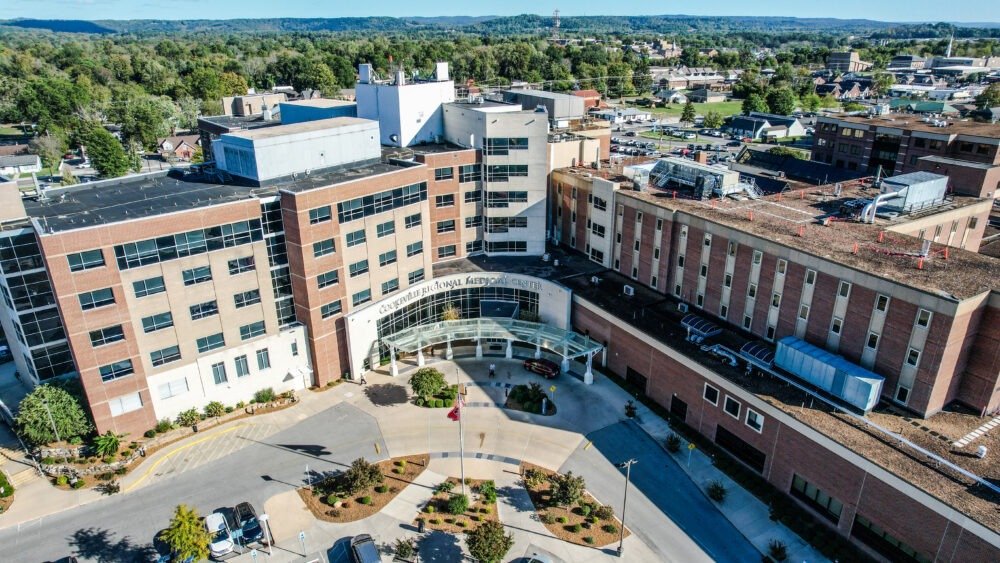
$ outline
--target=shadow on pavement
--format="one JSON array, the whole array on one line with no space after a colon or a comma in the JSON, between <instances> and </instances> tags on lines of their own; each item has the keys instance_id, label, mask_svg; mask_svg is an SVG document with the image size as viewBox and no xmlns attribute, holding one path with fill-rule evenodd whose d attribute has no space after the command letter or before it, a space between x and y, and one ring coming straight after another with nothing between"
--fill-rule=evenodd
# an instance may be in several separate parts
<instances>
[{"instance_id":1,"label":"shadow on pavement","mask_svg":"<svg viewBox=\"0 0 1000 563\"><path fill-rule=\"evenodd\" d=\"M389 384L387 383L367 386L364 391L365 395L371 402L374 406L391 406L405 404L409 399L407 389L401 385Z\"/></svg>"},{"instance_id":2,"label":"shadow on pavement","mask_svg":"<svg viewBox=\"0 0 1000 563\"><path fill-rule=\"evenodd\" d=\"M518 512L535 512L534 506L527 492L523 488L514 486L505 486L497 489L497 496L506 500L507 504ZM536 520L538 515L533 515Z\"/></svg>"},{"instance_id":3,"label":"shadow on pavement","mask_svg":"<svg viewBox=\"0 0 1000 563\"><path fill-rule=\"evenodd\" d=\"M140 545L135 543L127 536L116 540L114 531L97 528L78 529L67 541L76 556L83 559L99 561L103 563L125 563L155 561L160 556L151 544Z\"/></svg>"},{"instance_id":4,"label":"shadow on pavement","mask_svg":"<svg viewBox=\"0 0 1000 563\"><path fill-rule=\"evenodd\" d=\"M458 561L462 561L464 557L457 536L439 531L431 531L418 540L417 545L421 561L430 562L452 563Z\"/></svg>"}]
</instances>

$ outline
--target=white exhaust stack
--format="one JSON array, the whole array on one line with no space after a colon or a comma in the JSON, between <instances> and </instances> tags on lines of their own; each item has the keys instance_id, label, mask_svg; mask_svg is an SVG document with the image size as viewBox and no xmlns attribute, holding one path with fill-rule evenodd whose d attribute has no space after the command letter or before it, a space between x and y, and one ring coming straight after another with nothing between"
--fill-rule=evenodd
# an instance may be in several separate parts
<instances>
[{"instance_id":1,"label":"white exhaust stack","mask_svg":"<svg viewBox=\"0 0 1000 563\"><path fill-rule=\"evenodd\" d=\"M435 76L438 81L445 81L449 80L449 66L448 62L437 62L435 66Z\"/></svg>"}]
</instances>

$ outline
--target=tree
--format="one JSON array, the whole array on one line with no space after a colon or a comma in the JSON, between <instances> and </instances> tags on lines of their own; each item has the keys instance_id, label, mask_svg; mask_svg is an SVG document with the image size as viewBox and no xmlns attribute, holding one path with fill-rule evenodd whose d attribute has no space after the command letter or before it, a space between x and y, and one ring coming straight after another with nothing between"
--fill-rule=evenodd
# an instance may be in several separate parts
<instances>
[{"instance_id":1,"label":"tree","mask_svg":"<svg viewBox=\"0 0 1000 563\"><path fill-rule=\"evenodd\" d=\"M814 91L802 97L801 100L802 105L806 110L810 112L814 112L820 107L821 103L821 99Z\"/></svg>"},{"instance_id":2,"label":"tree","mask_svg":"<svg viewBox=\"0 0 1000 563\"><path fill-rule=\"evenodd\" d=\"M505 534L504 526L500 523L492 520L488 520L476 528L466 534L466 540L470 553L476 560L486 563L494 563L502 561L514 544L512 534Z\"/></svg>"},{"instance_id":3,"label":"tree","mask_svg":"<svg viewBox=\"0 0 1000 563\"><path fill-rule=\"evenodd\" d=\"M895 84L895 79L893 75L888 73L879 73L874 76L872 83L872 90L874 90L877 96L883 96L887 94L892 86Z\"/></svg>"},{"instance_id":4,"label":"tree","mask_svg":"<svg viewBox=\"0 0 1000 563\"><path fill-rule=\"evenodd\" d=\"M682 122L690 123L694 123L696 117L696 113L694 105L691 101L687 101L683 108L682 113L680 120Z\"/></svg>"},{"instance_id":5,"label":"tree","mask_svg":"<svg viewBox=\"0 0 1000 563\"><path fill-rule=\"evenodd\" d=\"M797 102L794 92L788 87L780 87L782 88L773 89L768 93L766 101L771 113L782 115L790 115L795 109Z\"/></svg>"},{"instance_id":6,"label":"tree","mask_svg":"<svg viewBox=\"0 0 1000 563\"><path fill-rule=\"evenodd\" d=\"M410 384L415 394L424 398L435 396L447 385L443 374L435 368L420 368L410 379Z\"/></svg>"},{"instance_id":7,"label":"tree","mask_svg":"<svg viewBox=\"0 0 1000 563\"><path fill-rule=\"evenodd\" d=\"M62 135L57 132L57 134L43 134L33 139L29 144L29 151L33 154L38 154L46 167L53 167L59 164L67 148L67 144Z\"/></svg>"},{"instance_id":8,"label":"tree","mask_svg":"<svg viewBox=\"0 0 1000 563\"><path fill-rule=\"evenodd\" d=\"M368 462L363 458L357 458L351 465L344 474L344 479L349 489L352 494L359 492L373 486L380 484L384 481L384 476L379 466Z\"/></svg>"},{"instance_id":9,"label":"tree","mask_svg":"<svg viewBox=\"0 0 1000 563\"><path fill-rule=\"evenodd\" d=\"M712 129L717 129L723 126L724 121L723 117L720 112L716 111L708 111L704 117L703 125L707 128Z\"/></svg>"},{"instance_id":10,"label":"tree","mask_svg":"<svg viewBox=\"0 0 1000 563\"><path fill-rule=\"evenodd\" d=\"M205 526L201 524L201 519L195 509L188 507L185 503L177 506L168 528L162 531L159 538L168 545L175 560L182 561L192 558L196 561L206 560L209 555L208 547L211 541L211 537Z\"/></svg>"},{"instance_id":11,"label":"tree","mask_svg":"<svg viewBox=\"0 0 1000 563\"><path fill-rule=\"evenodd\" d=\"M44 384L37 387L21 401L15 423L18 434L27 442L33 445L53 443L56 439L53 429L53 423L60 439L64 440L88 434L93 428L78 398L73 395L64 388L50 384Z\"/></svg>"},{"instance_id":12,"label":"tree","mask_svg":"<svg viewBox=\"0 0 1000 563\"><path fill-rule=\"evenodd\" d=\"M564 475L554 475L550 477L551 489L551 497L553 504L567 508L582 498L585 490L585 482L582 477L576 476L571 471Z\"/></svg>"},{"instance_id":13,"label":"tree","mask_svg":"<svg viewBox=\"0 0 1000 563\"><path fill-rule=\"evenodd\" d=\"M70 186L79 183L72 171L72 167L64 163L59 167L60 178L61 176L60 183L61 186Z\"/></svg>"},{"instance_id":14,"label":"tree","mask_svg":"<svg viewBox=\"0 0 1000 563\"><path fill-rule=\"evenodd\" d=\"M94 169L104 178L113 178L125 175L131 167L131 159L120 142L101 126L94 124L80 136L85 145Z\"/></svg>"},{"instance_id":15,"label":"tree","mask_svg":"<svg viewBox=\"0 0 1000 563\"><path fill-rule=\"evenodd\" d=\"M1000 107L1000 83L993 83L976 98L976 103L981 109L985 109L995 107Z\"/></svg>"},{"instance_id":16,"label":"tree","mask_svg":"<svg viewBox=\"0 0 1000 563\"><path fill-rule=\"evenodd\" d=\"M763 98L763 97L757 94L751 94L742 102L742 111L745 115L749 115L752 112L768 112L768 104Z\"/></svg>"},{"instance_id":17,"label":"tree","mask_svg":"<svg viewBox=\"0 0 1000 563\"><path fill-rule=\"evenodd\" d=\"M632 69L627 63L621 62L615 62L608 65L607 69L608 83L608 97L613 98L618 98L635 95L635 89L632 80Z\"/></svg>"},{"instance_id":18,"label":"tree","mask_svg":"<svg viewBox=\"0 0 1000 563\"><path fill-rule=\"evenodd\" d=\"M834 109L840 106L839 102L836 100L832 94L828 94L822 98L820 102L820 107L827 109Z\"/></svg>"},{"instance_id":19,"label":"tree","mask_svg":"<svg viewBox=\"0 0 1000 563\"><path fill-rule=\"evenodd\" d=\"M100 457L112 456L118 453L120 446L120 436L109 430L104 434L96 438L94 442L94 447L97 454Z\"/></svg>"}]
</instances>

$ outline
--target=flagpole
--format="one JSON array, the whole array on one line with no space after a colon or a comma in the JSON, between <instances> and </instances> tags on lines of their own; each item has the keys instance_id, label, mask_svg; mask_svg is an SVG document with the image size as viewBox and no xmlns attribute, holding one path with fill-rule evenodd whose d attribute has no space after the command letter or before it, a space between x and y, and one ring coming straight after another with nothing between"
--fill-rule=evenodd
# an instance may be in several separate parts
<instances>
[{"instance_id":1,"label":"flagpole","mask_svg":"<svg viewBox=\"0 0 1000 563\"><path fill-rule=\"evenodd\" d=\"M460 427L460 467L462 486L462 494L466 495L466 485L464 467L464 423L462 411L462 404L459 379L459 372L456 365L456 380L457 384L456 391L456 403L458 410Z\"/></svg>"}]
</instances>

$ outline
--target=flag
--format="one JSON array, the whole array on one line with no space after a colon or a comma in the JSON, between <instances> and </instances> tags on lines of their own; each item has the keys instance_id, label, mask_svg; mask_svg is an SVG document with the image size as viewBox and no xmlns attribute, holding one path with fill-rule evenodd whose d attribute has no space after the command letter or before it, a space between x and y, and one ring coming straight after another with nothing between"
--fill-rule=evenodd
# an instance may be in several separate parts
<instances>
[{"instance_id":1,"label":"flag","mask_svg":"<svg viewBox=\"0 0 1000 563\"><path fill-rule=\"evenodd\" d=\"M456 406L447 414L448 418L454 421L460 421L460 406Z\"/></svg>"},{"instance_id":2,"label":"flag","mask_svg":"<svg viewBox=\"0 0 1000 563\"><path fill-rule=\"evenodd\" d=\"M458 394L458 398L457 403L458 407L460 408L465 406L464 401L463 395L462 394Z\"/></svg>"}]
</instances>

